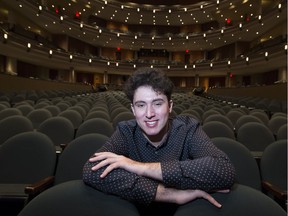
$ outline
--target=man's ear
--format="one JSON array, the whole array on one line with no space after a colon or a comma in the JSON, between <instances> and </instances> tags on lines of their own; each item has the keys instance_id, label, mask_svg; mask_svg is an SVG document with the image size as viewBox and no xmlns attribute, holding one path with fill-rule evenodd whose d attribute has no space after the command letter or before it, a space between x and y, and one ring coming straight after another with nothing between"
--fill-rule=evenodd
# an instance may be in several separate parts
<instances>
[{"instance_id":1,"label":"man's ear","mask_svg":"<svg viewBox=\"0 0 288 216\"><path fill-rule=\"evenodd\" d=\"M169 111L171 114L173 107L173 101L171 99L169 102Z\"/></svg>"}]
</instances>

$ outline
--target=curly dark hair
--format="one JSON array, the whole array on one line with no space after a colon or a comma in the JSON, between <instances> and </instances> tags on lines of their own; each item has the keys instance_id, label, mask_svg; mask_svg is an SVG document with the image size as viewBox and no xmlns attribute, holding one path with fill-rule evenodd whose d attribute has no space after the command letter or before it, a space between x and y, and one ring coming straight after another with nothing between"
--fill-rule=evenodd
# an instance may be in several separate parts
<instances>
[{"instance_id":1,"label":"curly dark hair","mask_svg":"<svg viewBox=\"0 0 288 216\"><path fill-rule=\"evenodd\" d=\"M171 96L173 91L174 85L173 83L163 71L159 69L149 68L141 68L137 70L128 78L128 79L125 84L124 89L124 91L130 101L133 102L133 101L135 90L142 86L151 86L154 91L159 92L166 95L169 101L171 100Z\"/></svg>"}]
</instances>

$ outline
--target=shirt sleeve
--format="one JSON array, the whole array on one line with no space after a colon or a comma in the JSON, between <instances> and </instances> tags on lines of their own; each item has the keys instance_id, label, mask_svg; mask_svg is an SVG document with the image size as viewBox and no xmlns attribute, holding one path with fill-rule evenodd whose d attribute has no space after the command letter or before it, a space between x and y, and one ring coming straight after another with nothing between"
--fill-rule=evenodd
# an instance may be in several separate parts
<instances>
[{"instance_id":1,"label":"shirt sleeve","mask_svg":"<svg viewBox=\"0 0 288 216\"><path fill-rule=\"evenodd\" d=\"M104 167L96 171L92 171L91 168L100 162L91 162L87 161L83 169L83 181L94 188L107 193L119 196L125 199L143 204L148 204L152 202L155 198L157 189L159 182L148 178L143 177L119 168L112 171L104 178L100 178L101 173L103 172L106 167ZM127 144L124 137L118 129L108 142L101 148L97 151L100 152L107 151L117 153L115 154L127 155L124 144Z\"/></svg>"},{"instance_id":2,"label":"shirt sleeve","mask_svg":"<svg viewBox=\"0 0 288 216\"><path fill-rule=\"evenodd\" d=\"M225 153L218 149L212 142L198 124L195 130L190 130L187 135L186 143L189 147L189 156L184 160L166 161L161 163L161 166L163 178L163 183L168 187L172 187L180 189L199 189L207 191L230 188L234 182L235 172L234 167Z\"/></svg>"}]
</instances>

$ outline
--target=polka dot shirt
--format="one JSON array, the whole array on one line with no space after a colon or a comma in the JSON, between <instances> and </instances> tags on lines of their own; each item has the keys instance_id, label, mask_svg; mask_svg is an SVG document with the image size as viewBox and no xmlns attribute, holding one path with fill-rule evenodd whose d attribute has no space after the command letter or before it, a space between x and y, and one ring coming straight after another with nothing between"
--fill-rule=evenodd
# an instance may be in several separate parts
<instances>
[{"instance_id":1,"label":"polka dot shirt","mask_svg":"<svg viewBox=\"0 0 288 216\"><path fill-rule=\"evenodd\" d=\"M199 189L207 191L218 189L226 189L231 187L234 181L235 173L234 168L227 155L214 146L210 139L203 131L197 121L187 116L177 116L170 120L170 129L165 141L159 147L154 147L144 136L135 120L124 121L119 123L116 131L98 152L108 151L131 158L133 160L143 162L160 162L163 176L163 183L156 180L140 176L122 169L116 169L111 172L104 178L100 178L100 174L104 171L105 167L93 172L91 169L97 162L88 162L84 165L83 174L83 181L87 184L99 190L122 197L122 198L144 204L148 204L154 201L158 184L161 183L167 187L171 187L179 189Z\"/></svg>"}]
</instances>

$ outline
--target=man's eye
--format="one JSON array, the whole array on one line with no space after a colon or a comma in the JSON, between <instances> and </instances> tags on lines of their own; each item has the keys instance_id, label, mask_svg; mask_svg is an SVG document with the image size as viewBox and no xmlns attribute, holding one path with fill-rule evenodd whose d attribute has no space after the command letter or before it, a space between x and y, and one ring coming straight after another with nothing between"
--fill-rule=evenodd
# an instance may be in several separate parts
<instances>
[{"instance_id":1,"label":"man's eye","mask_svg":"<svg viewBox=\"0 0 288 216\"><path fill-rule=\"evenodd\" d=\"M140 108L144 107L144 104L137 104L136 107Z\"/></svg>"},{"instance_id":2,"label":"man's eye","mask_svg":"<svg viewBox=\"0 0 288 216\"><path fill-rule=\"evenodd\" d=\"M159 103L155 103L155 106L161 106L162 104L160 101Z\"/></svg>"}]
</instances>

